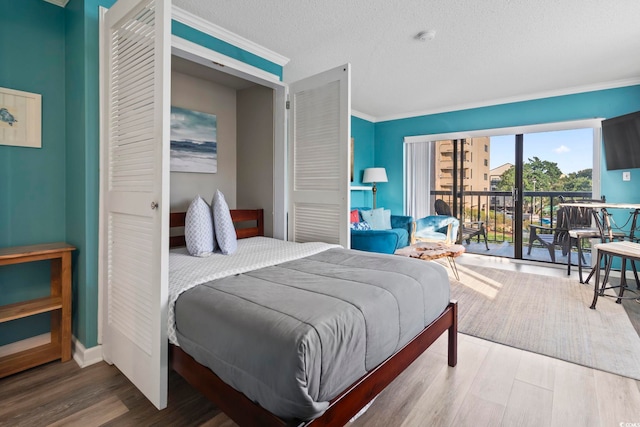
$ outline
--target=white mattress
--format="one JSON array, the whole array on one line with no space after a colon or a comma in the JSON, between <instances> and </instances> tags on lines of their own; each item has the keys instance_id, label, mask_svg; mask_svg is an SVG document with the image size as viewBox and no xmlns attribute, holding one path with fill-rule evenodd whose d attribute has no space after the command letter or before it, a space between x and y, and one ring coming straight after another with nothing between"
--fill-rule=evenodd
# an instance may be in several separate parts
<instances>
[{"instance_id":1,"label":"white mattress","mask_svg":"<svg viewBox=\"0 0 640 427\"><path fill-rule=\"evenodd\" d=\"M217 253L205 258L195 257L188 254L186 248L171 249L169 257L169 296L168 319L168 337L171 344L178 345L175 328L175 315L174 311L175 303L181 293L198 285L212 280L278 264L312 255L339 246L320 242L302 243L289 242L265 237L255 237L238 240L238 249L233 255L224 255Z\"/></svg>"}]
</instances>

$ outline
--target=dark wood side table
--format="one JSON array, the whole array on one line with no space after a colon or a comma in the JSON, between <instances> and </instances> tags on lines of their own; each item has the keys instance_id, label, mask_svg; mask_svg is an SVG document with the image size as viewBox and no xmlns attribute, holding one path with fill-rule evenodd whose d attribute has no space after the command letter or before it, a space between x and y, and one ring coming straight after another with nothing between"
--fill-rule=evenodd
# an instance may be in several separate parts
<instances>
[{"instance_id":1,"label":"dark wood side table","mask_svg":"<svg viewBox=\"0 0 640 427\"><path fill-rule=\"evenodd\" d=\"M51 312L51 339L49 343L4 356L0 358L0 378L13 374L32 367L58 359L65 361L71 360L71 253L76 248L65 243L50 243L35 245L4 248L0 248L0 266L24 263L43 260L51 260L51 291L49 296L41 298L0 306L0 323L31 316L42 313Z\"/></svg>"}]
</instances>

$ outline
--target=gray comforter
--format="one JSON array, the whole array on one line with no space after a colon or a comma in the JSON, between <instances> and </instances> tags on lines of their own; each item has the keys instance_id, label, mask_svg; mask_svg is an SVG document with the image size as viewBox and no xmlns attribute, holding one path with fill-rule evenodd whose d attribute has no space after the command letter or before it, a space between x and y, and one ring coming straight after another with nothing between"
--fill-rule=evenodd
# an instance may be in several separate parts
<instances>
[{"instance_id":1,"label":"gray comforter","mask_svg":"<svg viewBox=\"0 0 640 427\"><path fill-rule=\"evenodd\" d=\"M177 335L180 346L200 363L212 369L221 379L271 412L283 418L311 419L322 414L330 400L363 375L397 351L442 313L449 301L449 281L445 269L436 263L408 258L341 249L332 249L309 257L205 283L182 293L175 306Z\"/></svg>"}]
</instances>

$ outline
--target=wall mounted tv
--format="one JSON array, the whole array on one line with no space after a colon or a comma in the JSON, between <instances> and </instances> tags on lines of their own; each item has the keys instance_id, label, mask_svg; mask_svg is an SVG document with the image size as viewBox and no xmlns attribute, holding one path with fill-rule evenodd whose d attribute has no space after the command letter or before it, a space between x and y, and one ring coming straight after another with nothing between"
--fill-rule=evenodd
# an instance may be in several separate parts
<instances>
[{"instance_id":1,"label":"wall mounted tv","mask_svg":"<svg viewBox=\"0 0 640 427\"><path fill-rule=\"evenodd\" d=\"M615 170L636 168L640 168L640 111L633 113L608 119L602 121L602 130L605 153L605 157L607 170Z\"/></svg>"}]
</instances>

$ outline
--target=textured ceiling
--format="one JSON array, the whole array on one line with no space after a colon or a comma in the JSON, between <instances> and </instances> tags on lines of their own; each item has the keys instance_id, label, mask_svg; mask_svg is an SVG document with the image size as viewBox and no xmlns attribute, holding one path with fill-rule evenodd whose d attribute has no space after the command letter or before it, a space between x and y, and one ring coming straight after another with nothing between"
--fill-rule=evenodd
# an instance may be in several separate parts
<instances>
[{"instance_id":1,"label":"textured ceiling","mask_svg":"<svg viewBox=\"0 0 640 427\"><path fill-rule=\"evenodd\" d=\"M291 59L284 69L284 82L291 82L348 62L352 64L352 108L378 120L586 90L640 83L640 0L349 0L287 0L269 1L247 0L173 0L175 5ZM433 40L424 42L413 39L417 32L433 28L437 33Z\"/></svg>"}]
</instances>

